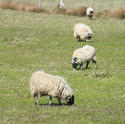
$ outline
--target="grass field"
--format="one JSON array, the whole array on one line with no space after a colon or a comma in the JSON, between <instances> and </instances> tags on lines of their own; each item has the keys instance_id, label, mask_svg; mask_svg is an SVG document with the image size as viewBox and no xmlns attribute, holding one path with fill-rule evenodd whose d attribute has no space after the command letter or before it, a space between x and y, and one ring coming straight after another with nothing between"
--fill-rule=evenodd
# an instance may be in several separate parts
<instances>
[{"instance_id":1,"label":"grass field","mask_svg":"<svg viewBox=\"0 0 125 124\"><path fill-rule=\"evenodd\" d=\"M93 20L83 17L60 15L52 15L31 13L25 12L0 9L0 124L125 124L125 55L125 20L110 18L107 19L103 18ZM71 106L52 106L50 107L46 105L36 106L34 103L29 91L29 79L32 73L37 70L43 70L51 74L63 76L68 82L74 91L75 99L75 105ZM72 69L71 62L72 54L74 50L87 44L94 46L97 50L97 59L98 69L95 69L93 64L89 64L89 69L85 69L82 71L73 71ZM81 22L90 25L94 33L92 42L85 43L83 42L78 43L73 36L73 25L78 22ZM47 104L49 101L49 97L42 97L39 101L43 104ZM107 3L112 1L103 0L106 9ZM100 1L98 0L96 4L102 6ZM119 0L118 3L122 3L124 0ZM46 6L51 1L47 0ZM118 8L122 4L116 4ZM56 99L52 102L58 103ZM68 5L70 5L70 1L68 0Z\"/></svg>"}]
</instances>

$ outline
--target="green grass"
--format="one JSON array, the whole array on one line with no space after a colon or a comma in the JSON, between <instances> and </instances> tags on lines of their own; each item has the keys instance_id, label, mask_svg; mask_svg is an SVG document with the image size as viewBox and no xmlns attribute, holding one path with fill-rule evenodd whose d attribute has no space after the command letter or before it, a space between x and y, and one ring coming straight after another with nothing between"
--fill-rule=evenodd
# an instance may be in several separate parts
<instances>
[{"instance_id":1,"label":"green grass","mask_svg":"<svg viewBox=\"0 0 125 124\"><path fill-rule=\"evenodd\" d=\"M85 17L81 17L58 15L52 15L31 13L18 11L4 10L1 9L0 12L0 124L62 124L124 124L125 122L125 60L125 30L124 26L125 24L125 20L121 20L112 18L108 19L103 19L89 20ZM75 105L71 106L54 106L50 107L46 106L38 106L34 105L33 99L30 94L29 89L29 79L32 73L37 70L43 70L47 72L52 74L59 75L65 78L74 91L75 99ZM81 71L73 71L72 69L71 62L72 54L74 50L85 45L86 44L94 46L97 50L97 59L98 69L94 69L94 65L90 64L88 69ZM73 36L73 25L78 22L82 22L86 24L90 25L94 33L92 42L85 43L83 42L78 43ZM43 104L47 104L49 100L49 97L42 97L39 101ZM53 103L58 103L55 99ZM49 0L47 1L49 4Z\"/></svg>"}]
</instances>

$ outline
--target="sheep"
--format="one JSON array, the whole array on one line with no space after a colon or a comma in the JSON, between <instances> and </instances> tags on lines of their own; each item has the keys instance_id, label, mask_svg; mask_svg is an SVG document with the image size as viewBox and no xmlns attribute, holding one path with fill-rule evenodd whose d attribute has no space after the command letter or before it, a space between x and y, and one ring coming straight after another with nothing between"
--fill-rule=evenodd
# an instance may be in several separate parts
<instances>
[{"instance_id":1,"label":"sheep","mask_svg":"<svg viewBox=\"0 0 125 124\"><path fill-rule=\"evenodd\" d=\"M86 68L88 68L89 63L92 59L92 63L94 63L96 68L97 68L96 57L96 51L94 47L89 45L86 45L83 47L75 50L72 57L72 65L73 69L77 69L78 65L80 65L80 68L78 69L82 70L83 63L85 63L86 61L87 65L86 63Z\"/></svg>"},{"instance_id":2,"label":"sheep","mask_svg":"<svg viewBox=\"0 0 125 124\"><path fill-rule=\"evenodd\" d=\"M93 8L89 7L88 7L86 11L86 14L91 20L94 15L94 11Z\"/></svg>"},{"instance_id":3,"label":"sheep","mask_svg":"<svg viewBox=\"0 0 125 124\"><path fill-rule=\"evenodd\" d=\"M37 71L33 73L30 79L30 91L32 95L34 98L34 100L35 104L39 104L38 99L38 95L41 96L50 96L49 106L50 105L52 105L52 97L56 97L60 105L61 105L61 100L65 100L66 101L68 105L73 105L74 103L74 97L72 89L70 87L66 81L62 77L58 76L51 75L47 73L46 73L43 71Z\"/></svg>"},{"instance_id":4,"label":"sheep","mask_svg":"<svg viewBox=\"0 0 125 124\"><path fill-rule=\"evenodd\" d=\"M74 37L78 39L79 43L81 41L86 41L84 42L91 40L93 33L90 27L86 25L81 23L78 23L74 25Z\"/></svg>"}]
</instances>

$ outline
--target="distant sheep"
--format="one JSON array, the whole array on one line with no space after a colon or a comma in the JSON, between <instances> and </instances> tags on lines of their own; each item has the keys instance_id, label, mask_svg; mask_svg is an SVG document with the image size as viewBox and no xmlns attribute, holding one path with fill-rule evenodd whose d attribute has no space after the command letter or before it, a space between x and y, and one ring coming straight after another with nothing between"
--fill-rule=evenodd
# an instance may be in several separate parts
<instances>
[{"instance_id":1,"label":"distant sheep","mask_svg":"<svg viewBox=\"0 0 125 124\"><path fill-rule=\"evenodd\" d=\"M81 23L78 23L74 25L74 37L78 39L79 43L81 41L85 41L86 43L87 40L91 40L93 33L90 27L86 25Z\"/></svg>"},{"instance_id":2,"label":"distant sheep","mask_svg":"<svg viewBox=\"0 0 125 124\"><path fill-rule=\"evenodd\" d=\"M93 46L85 45L85 46L74 51L72 58L72 67L75 69L77 69L77 66L80 65L80 68L78 68L82 70L83 63L85 63L86 61L87 65L86 63L86 68L88 68L89 63L92 59L92 61L95 65L97 69L96 58L96 51L94 47Z\"/></svg>"},{"instance_id":3,"label":"distant sheep","mask_svg":"<svg viewBox=\"0 0 125 124\"><path fill-rule=\"evenodd\" d=\"M34 97L35 103L36 104L38 104L38 95L41 96L50 96L50 100L49 105L52 105L52 97L56 97L58 100L59 104L61 104L61 100L66 100L67 104L71 105L74 104L74 98L72 89L70 87L65 80L61 77L48 74L43 71L37 71L33 73L30 79L30 91L33 97Z\"/></svg>"},{"instance_id":4,"label":"distant sheep","mask_svg":"<svg viewBox=\"0 0 125 124\"><path fill-rule=\"evenodd\" d=\"M86 11L86 14L91 20L94 15L94 11L93 8L89 7L88 7Z\"/></svg>"}]
</instances>

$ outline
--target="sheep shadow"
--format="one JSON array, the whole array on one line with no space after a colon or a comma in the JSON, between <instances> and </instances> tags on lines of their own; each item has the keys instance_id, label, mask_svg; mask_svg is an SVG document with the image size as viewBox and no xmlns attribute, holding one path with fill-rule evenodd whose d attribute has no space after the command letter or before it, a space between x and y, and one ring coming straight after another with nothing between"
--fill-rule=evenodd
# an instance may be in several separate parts
<instances>
[{"instance_id":1,"label":"sheep shadow","mask_svg":"<svg viewBox=\"0 0 125 124\"><path fill-rule=\"evenodd\" d=\"M54 103L51 105L50 105L46 103L47 104L39 104L35 106L40 106L53 107L57 106L60 107L67 106L71 106L73 105L69 105L64 103L62 104Z\"/></svg>"},{"instance_id":2,"label":"sheep shadow","mask_svg":"<svg viewBox=\"0 0 125 124\"><path fill-rule=\"evenodd\" d=\"M96 18L95 18L91 18L93 19L88 19L92 21L97 20Z\"/></svg>"},{"instance_id":3,"label":"sheep shadow","mask_svg":"<svg viewBox=\"0 0 125 124\"><path fill-rule=\"evenodd\" d=\"M81 70L81 71L91 69L91 67L85 68L87 67L83 67L82 70L80 68L81 67L76 68L77 71L80 71Z\"/></svg>"},{"instance_id":4,"label":"sheep shadow","mask_svg":"<svg viewBox=\"0 0 125 124\"><path fill-rule=\"evenodd\" d=\"M84 67L83 66L82 70L88 70L92 68L90 67L86 67L88 68Z\"/></svg>"}]
</instances>

